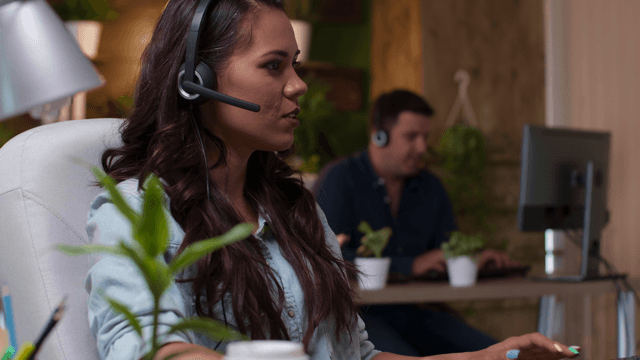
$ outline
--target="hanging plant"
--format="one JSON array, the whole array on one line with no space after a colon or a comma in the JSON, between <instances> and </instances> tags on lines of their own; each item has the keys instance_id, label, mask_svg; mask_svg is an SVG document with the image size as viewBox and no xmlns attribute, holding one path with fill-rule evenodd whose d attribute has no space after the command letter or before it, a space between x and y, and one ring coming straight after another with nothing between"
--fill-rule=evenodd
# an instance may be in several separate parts
<instances>
[{"instance_id":1,"label":"hanging plant","mask_svg":"<svg viewBox=\"0 0 640 360\"><path fill-rule=\"evenodd\" d=\"M486 172L487 157L486 152L486 142L483 135L477 128L463 125L454 125L444 132L436 148L430 150L431 162L435 159L436 167L440 169L443 183L448 192L456 216L460 221L461 231L468 234L480 232L493 232L493 226L487 222L487 217L491 210L487 200L488 189L485 183L484 176Z\"/></svg>"}]
</instances>

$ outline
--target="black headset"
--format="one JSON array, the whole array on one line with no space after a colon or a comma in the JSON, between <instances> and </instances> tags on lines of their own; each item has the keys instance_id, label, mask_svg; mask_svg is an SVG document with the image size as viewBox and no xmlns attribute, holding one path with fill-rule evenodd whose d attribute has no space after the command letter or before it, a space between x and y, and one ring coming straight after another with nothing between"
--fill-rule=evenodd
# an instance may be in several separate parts
<instances>
[{"instance_id":1,"label":"black headset","mask_svg":"<svg viewBox=\"0 0 640 360\"><path fill-rule=\"evenodd\" d=\"M389 137L387 132L381 128L382 120L382 116L380 108L381 106L380 101L374 109L373 118L373 124L378 130L373 134L371 139L374 144L379 147L385 147L389 142Z\"/></svg>"},{"instance_id":2,"label":"black headset","mask_svg":"<svg viewBox=\"0 0 640 360\"><path fill-rule=\"evenodd\" d=\"M203 25L203 19L209 7L212 3L212 0L200 0L190 27L187 42L185 58L185 62L181 65L178 77L178 87L180 96L194 105L200 105L211 99L251 111L256 112L260 112L260 106L256 104L245 101L223 94L213 90L216 86L216 79L215 72L206 64L198 60L198 50L199 38ZM196 78L198 83L195 82Z\"/></svg>"}]
</instances>

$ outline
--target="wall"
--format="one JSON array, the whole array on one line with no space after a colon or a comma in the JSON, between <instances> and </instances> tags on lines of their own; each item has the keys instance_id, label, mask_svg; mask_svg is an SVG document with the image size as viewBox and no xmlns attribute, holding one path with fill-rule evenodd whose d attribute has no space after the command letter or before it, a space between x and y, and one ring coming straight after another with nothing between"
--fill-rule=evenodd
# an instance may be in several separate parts
<instances>
[{"instance_id":1,"label":"wall","mask_svg":"<svg viewBox=\"0 0 640 360\"><path fill-rule=\"evenodd\" d=\"M551 43L564 45L552 46L556 53L549 60L549 69L562 69L566 71L554 71L555 81L548 85L549 103L554 106L548 110L547 124L570 126L575 128L611 132L612 139L609 174L608 207L611 213L611 221L603 232L601 253L619 272L628 273L630 277L638 277L640 273L640 249L637 245L637 238L640 233L640 225L637 220L640 209L640 188L637 180L640 175L640 168L636 165L640 149L637 139L640 134L640 117L635 107L640 89L640 44L636 35L640 29L637 19L640 15L640 2L616 0L572 0L552 1L546 0L546 9L553 35L549 39ZM616 357L616 331L615 294L583 300L586 310L592 309L593 315L581 335L592 359L607 359Z\"/></svg>"},{"instance_id":2,"label":"wall","mask_svg":"<svg viewBox=\"0 0 640 360\"><path fill-rule=\"evenodd\" d=\"M420 9L420 2L415 0L372 0L371 9L372 13L371 28L371 99L373 100L383 93L398 88L402 88L419 93L423 93L423 70L422 37L421 33L422 25Z\"/></svg>"},{"instance_id":3,"label":"wall","mask_svg":"<svg viewBox=\"0 0 640 360\"><path fill-rule=\"evenodd\" d=\"M489 201L494 209L489 220L497 229L490 246L495 247L503 240L508 240L507 252L513 259L532 266L531 275L544 272L544 239L542 233L522 233L518 231L516 213L519 192L520 158L523 124L544 124L544 39L542 1L485 0L475 1L454 0L448 1L422 0L423 78L424 96L436 109L431 140L435 142L444 129L446 120L457 97L458 87L453 75L461 68L470 74L468 96L480 129L486 136L489 159L486 179L490 193ZM472 326L486 332L499 340L512 336L537 331L538 299L510 299L495 301L452 302L453 307L465 313L465 320ZM463 114L459 113L457 120L462 120Z\"/></svg>"}]
</instances>

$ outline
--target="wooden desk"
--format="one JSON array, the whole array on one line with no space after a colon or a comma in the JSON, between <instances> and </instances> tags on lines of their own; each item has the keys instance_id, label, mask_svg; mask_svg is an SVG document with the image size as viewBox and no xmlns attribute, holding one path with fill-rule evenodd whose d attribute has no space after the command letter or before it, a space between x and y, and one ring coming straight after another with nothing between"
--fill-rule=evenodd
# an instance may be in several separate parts
<instances>
[{"instance_id":1,"label":"wooden desk","mask_svg":"<svg viewBox=\"0 0 640 360\"><path fill-rule=\"evenodd\" d=\"M480 281L474 286L462 288L451 287L447 282L419 282L388 285L384 288L379 290L356 290L358 303L363 305L380 304L394 304L467 300L482 300L516 298L541 298L541 309L539 317L538 331L550 338L549 332L555 313L547 308L554 305L556 295L578 296L599 295L618 292L613 282L608 280L598 281L572 282L552 282L534 281L530 279L516 278L513 279L488 280ZM635 299L631 291L625 291L623 286L623 292L617 293L618 299L618 357L635 356ZM640 289L640 279L627 279L628 283L635 289ZM629 332L625 332L625 319ZM626 309L627 317L622 309Z\"/></svg>"},{"instance_id":2,"label":"wooden desk","mask_svg":"<svg viewBox=\"0 0 640 360\"><path fill-rule=\"evenodd\" d=\"M447 282L420 282L388 285L384 288L379 290L357 290L358 303L363 305L378 304L391 304L469 300L482 300L516 298L521 298L525 297L536 298L546 295L597 295L617 292L614 284L609 281L592 281L576 283L566 282L543 282L520 278L516 279L487 280L478 282L475 286L460 288L451 287ZM640 289L640 279L629 279L628 281L634 289Z\"/></svg>"}]
</instances>

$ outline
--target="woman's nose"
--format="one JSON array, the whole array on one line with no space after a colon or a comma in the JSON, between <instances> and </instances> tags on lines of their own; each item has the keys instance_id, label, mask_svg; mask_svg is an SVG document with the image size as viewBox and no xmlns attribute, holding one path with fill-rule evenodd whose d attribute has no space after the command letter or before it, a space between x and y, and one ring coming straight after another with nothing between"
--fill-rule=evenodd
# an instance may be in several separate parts
<instances>
[{"instance_id":1,"label":"woman's nose","mask_svg":"<svg viewBox=\"0 0 640 360\"><path fill-rule=\"evenodd\" d=\"M303 95L307 92L308 88L305 82L299 77L294 70L290 79L285 87L284 92L285 96L290 99L296 99Z\"/></svg>"}]
</instances>

